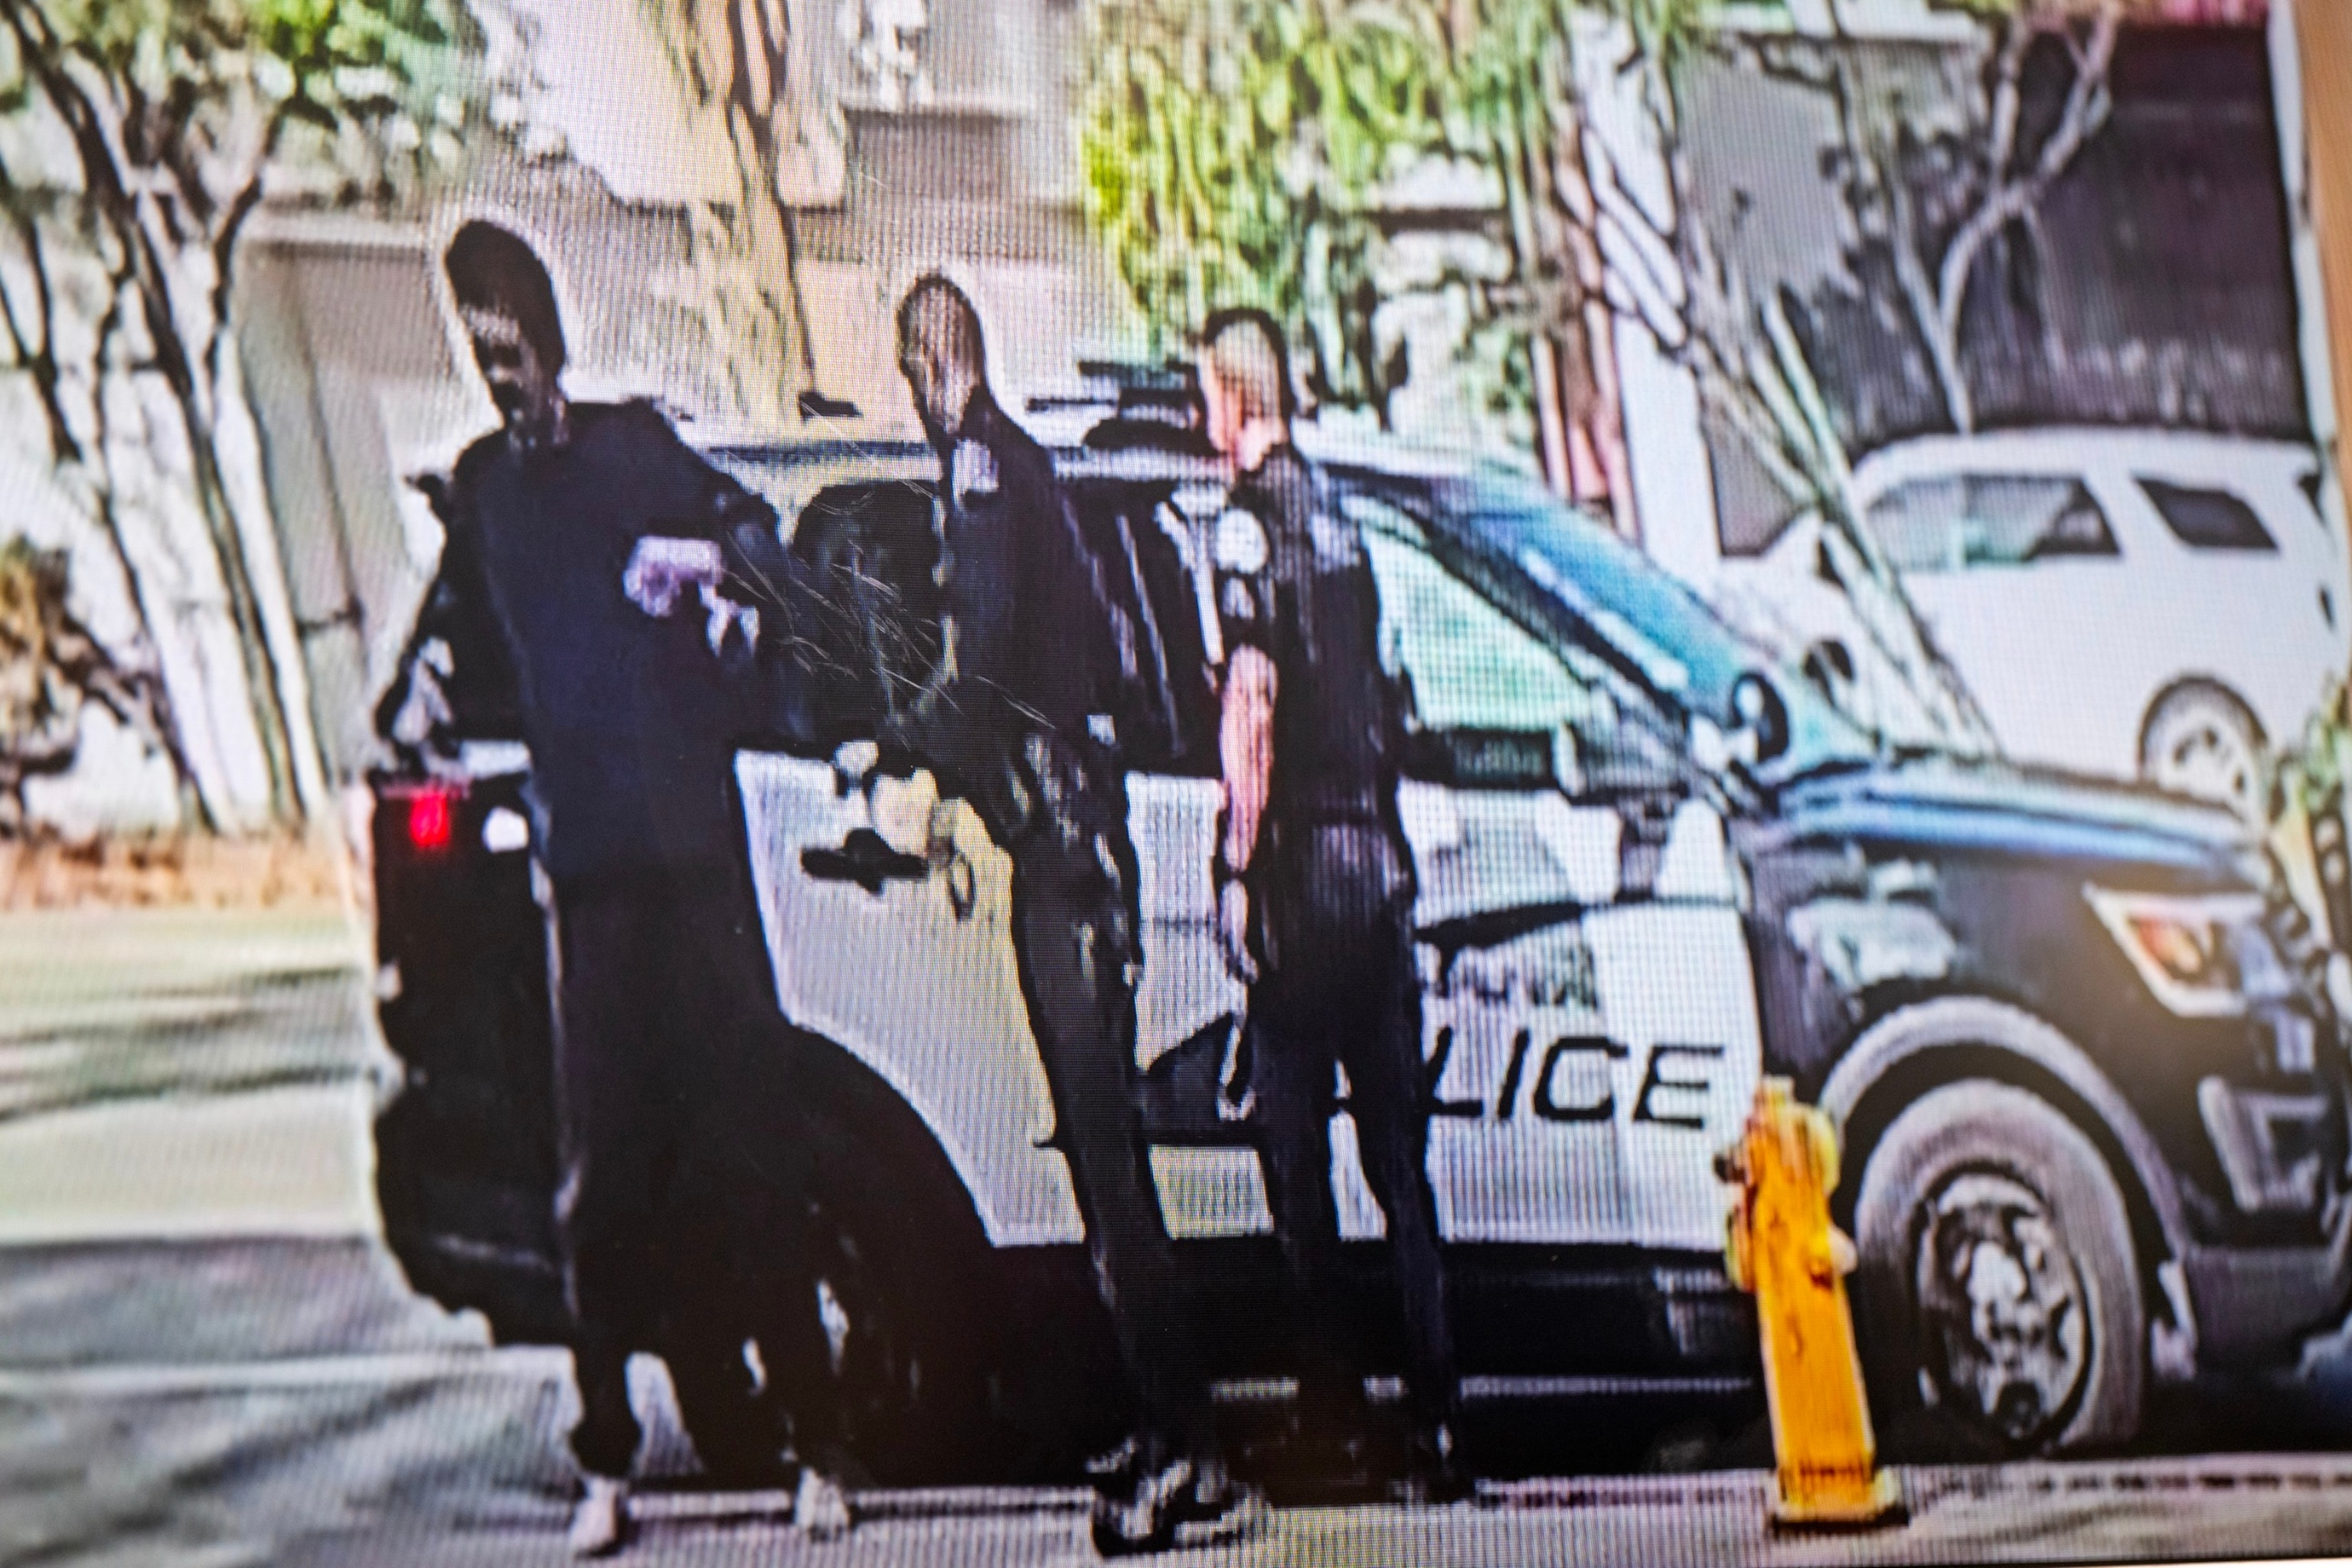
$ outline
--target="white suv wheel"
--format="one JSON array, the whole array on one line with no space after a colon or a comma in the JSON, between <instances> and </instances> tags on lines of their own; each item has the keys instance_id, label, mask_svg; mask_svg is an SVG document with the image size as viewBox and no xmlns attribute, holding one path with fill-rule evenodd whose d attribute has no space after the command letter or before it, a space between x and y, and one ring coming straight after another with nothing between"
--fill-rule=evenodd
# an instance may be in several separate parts
<instances>
[{"instance_id":1,"label":"white suv wheel","mask_svg":"<svg viewBox=\"0 0 2352 1568\"><path fill-rule=\"evenodd\" d=\"M2144 731L2140 769L2146 781L2168 792L2230 806L2249 820L2260 820L2263 806L2263 750L2258 724L2242 702L2221 688L2192 684L2167 695L2151 713Z\"/></svg>"}]
</instances>

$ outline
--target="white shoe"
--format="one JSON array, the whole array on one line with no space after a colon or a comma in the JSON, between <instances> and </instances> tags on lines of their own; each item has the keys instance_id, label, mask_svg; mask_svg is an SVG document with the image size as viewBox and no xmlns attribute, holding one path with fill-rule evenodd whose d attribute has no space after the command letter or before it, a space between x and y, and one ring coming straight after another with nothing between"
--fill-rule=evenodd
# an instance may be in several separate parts
<instances>
[{"instance_id":1,"label":"white shoe","mask_svg":"<svg viewBox=\"0 0 2352 1568\"><path fill-rule=\"evenodd\" d=\"M794 1500L793 1524L809 1539L819 1542L838 1539L851 1529L852 1520L847 1496L836 1479L810 1466L803 1466Z\"/></svg>"},{"instance_id":2,"label":"white shoe","mask_svg":"<svg viewBox=\"0 0 2352 1568\"><path fill-rule=\"evenodd\" d=\"M631 1532L632 1521L628 1505L628 1486L625 1480L592 1475L585 1477L583 1494L574 1511L567 1541L572 1555L583 1558L601 1557L615 1552L625 1543Z\"/></svg>"}]
</instances>

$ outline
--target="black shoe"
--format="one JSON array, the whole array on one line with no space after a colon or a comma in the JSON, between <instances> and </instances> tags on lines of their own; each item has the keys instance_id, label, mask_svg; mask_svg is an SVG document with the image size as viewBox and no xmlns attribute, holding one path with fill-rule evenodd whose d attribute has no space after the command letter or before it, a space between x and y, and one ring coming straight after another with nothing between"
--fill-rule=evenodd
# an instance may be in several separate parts
<instances>
[{"instance_id":1,"label":"black shoe","mask_svg":"<svg viewBox=\"0 0 2352 1568\"><path fill-rule=\"evenodd\" d=\"M1442 1422L1416 1432L1412 1443L1407 1471L1400 1489L1402 1501L1422 1506L1444 1506L1465 1500L1475 1495L1475 1482L1461 1466L1451 1426Z\"/></svg>"},{"instance_id":2,"label":"black shoe","mask_svg":"<svg viewBox=\"0 0 2352 1568\"><path fill-rule=\"evenodd\" d=\"M1256 1534L1266 1523L1267 1509L1263 1496L1256 1489L1234 1482L1220 1463L1198 1467L1192 1485L1181 1490L1169 1508L1175 1524L1171 1543L1187 1549L1232 1544Z\"/></svg>"},{"instance_id":3,"label":"black shoe","mask_svg":"<svg viewBox=\"0 0 2352 1568\"><path fill-rule=\"evenodd\" d=\"M1145 1467L1129 1457L1128 1464L1108 1466L1096 1475L1097 1493L1091 1509L1090 1533L1097 1552L1106 1558L1163 1551L1174 1543L1177 1528L1191 1504L1197 1480L1194 1464L1187 1458L1157 1467Z\"/></svg>"},{"instance_id":4,"label":"black shoe","mask_svg":"<svg viewBox=\"0 0 2352 1568\"><path fill-rule=\"evenodd\" d=\"M1091 1484L1099 1494L1108 1497L1120 1496L1132 1489L1143 1458L1143 1447L1139 1437L1129 1436L1113 1448L1087 1461L1084 1468Z\"/></svg>"},{"instance_id":5,"label":"black shoe","mask_svg":"<svg viewBox=\"0 0 2352 1568\"><path fill-rule=\"evenodd\" d=\"M1315 1421L1301 1421L1268 1448L1261 1450L1253 1468L1277 1500L1304 1504L1340 1505L1378 1500L1384 1470L1394 1461L1381 1462L1368 1434L1360 1427L1339 1427Z\"/></svg>"}]
</instances>

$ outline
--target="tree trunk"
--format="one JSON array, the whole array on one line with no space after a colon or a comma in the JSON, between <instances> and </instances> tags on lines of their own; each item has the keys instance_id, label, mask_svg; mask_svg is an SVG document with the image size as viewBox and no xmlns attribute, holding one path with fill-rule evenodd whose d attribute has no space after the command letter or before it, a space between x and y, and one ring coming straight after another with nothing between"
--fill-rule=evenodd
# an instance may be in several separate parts
<instances>
[{"instance_id":1,"label":"tree trunk","mask_svg":"<svg viewBox=\"0 0 2352 1568\"><path fill-rule=\"evenodd\" d=\"M1634 505L1614 355L1613 326L1603 296L1606 272L1593 228L1598 211L1585 163L1580 116L1560 116L1546 162L1549 196L1549 221L1562 276L1574 285L1554 340L1563 363L1574 468L1571 498L1608 506L1619 533L1638 542L1641 526Z\"/></svg>"},{"instance_id":2,"label":"tree trunk","mask_svg":"<svg viewBox=\"0 0 2352 1568\"><path fill-rule=\"evenodd\" d=\"M250 565L218 460L214 414L203 401L215 389L202 385L175 314L165 243L151 234L141 206L156 199L142 182L138 195L119 159L119 127L67 64L68 50L40 10L19 0L4 0L0 14L16 44L25 68L60 121L72 142L94 218L121 248L126 285L138 303L153 365L174 397L187 445L194 495L228 601L231 626L238 643L248 708L263 754L271 816L281 823L298 820L303 809L294 777L290 725Z\"/></svg>"},{"instance_id":3,"label":"tree trunk","mask_svg":"<svg viewBox=\"0 0 2352 1568\"><path fill-rule=\"evenodd\" d=\"M307 814L295 772L291 723L284 695L283 679L268 634L244 538L220 468L212 421L195 407L193 396L177 395L184 428L191 447L195 490L227 595L247 697L267 773L271 820L281 825L298 824Z\"/></svg>"},{"instance_id":4,"label":"tree trunk","mask_svg":"<svg viewBox=\"0 0 2352 1568\"><path fill-rule=\"evenodd\" d=\"M296 824L304 815L292 752L292 727L284 697L282 677L270 642L241 527L220 466L213 396L218 388L198 384L198 366L174 314L167 271L158 248L134 211L128 214L131 232L121 236L134 261L131 287L138 297L154 368L172 395L187 447L192 486L226 598L231 625L237 644L248 709L263 759L272 822Z\"/></svg>"},{"instance_id":5,"label":"tree trunk","mask_svg":"<svg viewBox=\"0 0 2352 1568\"><path fill-rule=\"evenodd\" d=\"M129 552L110 479L95 474L89 480L93 493L92 511L121 577L137 628L137 652L152 662L154 678L152 710L155 742L162 747L173 772L182 826L192 825L207 833L217 833L224 823L221 811L207 796L187 754L176 708L163 676L162 654L143 576L137 569Z\"/></svg>"},{"instance_id":6,"label":"tree trunk","mask_svg":"<svg viewBox=\"0 0 2352 1568\"><path fill-rule=\"evenodd\" d=\"M1533 389L1538 450L1546 482L1556 494L1568 499L1575 494L1570 440L1570 420L1560 374L1559 346L1549 335L1537 331L1530 333L1528 347Z\"/></svg>"}]
</instances>

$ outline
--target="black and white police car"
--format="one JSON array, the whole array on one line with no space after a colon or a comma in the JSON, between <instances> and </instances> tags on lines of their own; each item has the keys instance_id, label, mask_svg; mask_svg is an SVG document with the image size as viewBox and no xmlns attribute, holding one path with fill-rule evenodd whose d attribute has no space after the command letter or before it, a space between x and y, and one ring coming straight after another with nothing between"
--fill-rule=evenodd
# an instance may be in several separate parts
<instances>
[{"instance_id":1,"label":"black and white police car","mask_svg":"<svg viewBox=\"0 0 2352 1568\"><path fill-rule=\"evenodd\" d=\"M2328 998L2323 949L2231 816L2163 795L1879 748L1794 674L1774 668L1635 550L1510 470L1390 447L1323 448L1337 497L1367 541L1382 602L1382 647L1415 710L1402 811L1417 858L1435 1184L1473 1412L1521 1399L1756 1398L1754 1318L1721 1263L1727 1193L1714 1172L1764 1073L1789 1075L1843 1131L1840 1215L1862 1254L1855 1290L1872 1393L1884 1418L1933 1405L2007 1453L2078 1452L2130 1440L2155 1384L2215 1367L2291 1363L2301 1337L2340 1320L2352 1289L2346 1034ZM831 679L806 691L794 749L739 756L747 832L782 1011L820 1043L826 1310L864 1459L880 1475L1003 1472L1066 1454L1116 1377L1013 971L1004 860L965 805L939 802L924 773L848 789L834 757L925 675L936 544L931 454L910 445L714 449L712 456L775 501L794 550L831 563L842 597ZM488 764L381 779L376 835L384 1034L410 1071L377 1129L385 1233L418 1288L519 1339L557 1337L543 957L521 823L522 758L492 748ZM1207 552L1224 495L1207 464L1146 445L1060 455L1094 543L1129 585L1157 701L1124 723L1145 925L1139 1048L1156 1173L1231 1396L1277 1390L1288 1362L1264 1201L1234 1059L1244 998L1216 954L1209 866L1217 795ZM681 1303L670 1358L688 1422L717 1468L743 1344L720 1303ZM1348 1236L1380 1233L1342 1110L1332 1173ZM1370 1289L1345 1331L1379 1353L1398 1333Z\"/></svg>"}]
</instances>

